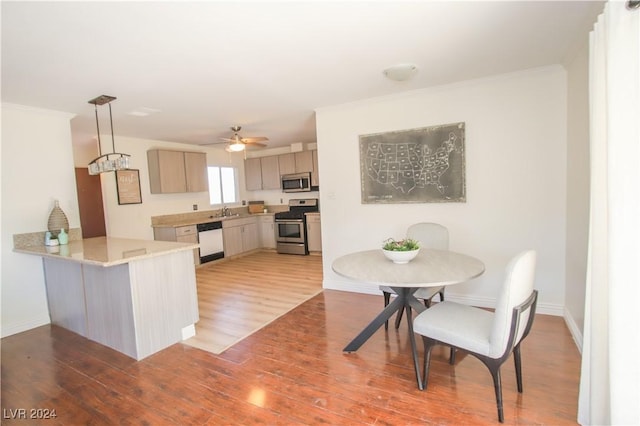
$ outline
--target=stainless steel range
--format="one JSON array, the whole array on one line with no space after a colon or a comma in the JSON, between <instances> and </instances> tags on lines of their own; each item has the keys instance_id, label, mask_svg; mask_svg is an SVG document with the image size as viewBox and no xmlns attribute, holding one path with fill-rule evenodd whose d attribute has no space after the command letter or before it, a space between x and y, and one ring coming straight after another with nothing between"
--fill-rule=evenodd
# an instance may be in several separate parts
<instances>
[{"instance_id":1,"label":"stainless steel range","mask_svg":"<svg viewBox=\"0 0 640 426\"><path fill-rule=\"evenodd\" d=\"M277 252L285 254L291 254L308 255L308 247L306 229L306 223L305 212L319 212L318 199L291 199L289 202L289 211L276 213L275 216L276 232Z\"/></svg>"}]
</instances>

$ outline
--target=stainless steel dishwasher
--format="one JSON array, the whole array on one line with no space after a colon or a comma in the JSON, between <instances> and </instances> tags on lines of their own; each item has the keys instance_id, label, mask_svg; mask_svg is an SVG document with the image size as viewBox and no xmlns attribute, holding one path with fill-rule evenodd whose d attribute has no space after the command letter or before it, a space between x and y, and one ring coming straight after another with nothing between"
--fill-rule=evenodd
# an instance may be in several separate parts
<instances>
[{"instance_id":1,"label":"stainless steel dishwasher","mask_svg":"<svg viewBox=\"0 0 640 426\"><path fill-rule=\"evenodd\" d=\"M216 221L214 222L203 223L197 225L198 235L198 239L200 247L200 264L219 259L224 258L224 253L222 229L222 221Z\"/></svg>"}]
</instances>

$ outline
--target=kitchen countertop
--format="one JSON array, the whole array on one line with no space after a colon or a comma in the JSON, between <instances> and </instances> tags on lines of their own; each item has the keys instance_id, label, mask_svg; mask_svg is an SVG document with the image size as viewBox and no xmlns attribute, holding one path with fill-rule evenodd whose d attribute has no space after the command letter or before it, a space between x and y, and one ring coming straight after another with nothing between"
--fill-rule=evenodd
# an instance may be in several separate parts
<instances>
[{"instance_id":1,"label":"kitchen countertop","mask_svg":"<svg viewBox=\"0 0 640 426\"><path fill-rule=\"evenodd\" d=\"M178 219L164 223L152 223L151 227L158 228L170 228L194 225L205 223L229 220L246 218L250 217L267 216L272 216L276 213L270 212L266 213L244 214L223 217L219 216L210 217L186 218Z\"/></svg>"},{"instance_id":2,"label":"kitchen countertop","mask_svg":"<svg viewBox=\"0 0 640 426\"><path fill-rule=\"evenodd\" d=\"M105 237L97 237L75 241L71 241L66 245L53 246L37 245L14 247L15 252L40 256L106 267L128 263L135 260L149 258L185 250L192 250L198 248L199 244L146 240L140 240Z\"/></svg>"}]
</instances>

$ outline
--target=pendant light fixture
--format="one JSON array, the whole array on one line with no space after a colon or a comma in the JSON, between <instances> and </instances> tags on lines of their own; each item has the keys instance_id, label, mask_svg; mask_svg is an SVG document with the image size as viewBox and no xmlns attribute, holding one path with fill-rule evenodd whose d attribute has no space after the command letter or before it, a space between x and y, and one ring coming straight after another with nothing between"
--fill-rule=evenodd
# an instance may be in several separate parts
<instances>
[{"instance_id":1,"label":"pendant light fixture","mask_svg":"<svg viewBox=\"0 0 640 426\"><path fill-rule=\"evenodd\" d=\"M100 156L89 163L88 170L90 175L96 175L101 173L119 170L125 170L129 168L129 163L130 155L122 153L115 152L115 145L113 127L113 122L110 102L116 99L116 97L106 95L102 95L89 101L88 103L93 104L95 108L96 123L97 131L98 145ZM103 106L101 105L108 104L109 108L112 142L112 152L107 154L102 155L97 105Z\"/></svg>"}]
</instances>

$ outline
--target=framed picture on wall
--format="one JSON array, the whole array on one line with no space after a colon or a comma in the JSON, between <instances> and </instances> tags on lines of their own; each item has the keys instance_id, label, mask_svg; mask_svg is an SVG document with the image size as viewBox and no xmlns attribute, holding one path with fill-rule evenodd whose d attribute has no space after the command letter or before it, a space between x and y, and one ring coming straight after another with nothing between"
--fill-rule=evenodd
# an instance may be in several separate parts
<instances>
[{"instance_id":1,"label":"framed picture on wall","mask_svg":"<svg viewBox=\"0 0 640 426\"><path fill-rule=\"evenodd\" d=\"M466 202L465 161L465 122L449 124L359 136L360 148L361 194L363 204L374 203L421 203Z\"/></svg>"},{"instance_id":2,"label":"framed picture on wall","mask_svg":"<svg viewBox=\"0 0 640 426\"><path fill-rule=\"evenodd\" d=\"M127 170L123 170L115 171L117 190L118 204L122 205L129 204L138 204L142 203L139 170L135 169L129 169Z\"/></svg>"}]
</instances>

